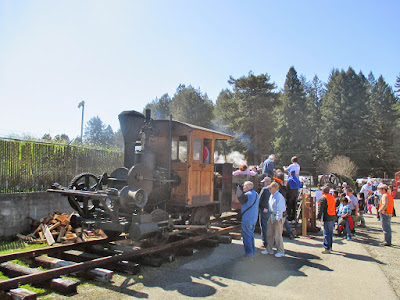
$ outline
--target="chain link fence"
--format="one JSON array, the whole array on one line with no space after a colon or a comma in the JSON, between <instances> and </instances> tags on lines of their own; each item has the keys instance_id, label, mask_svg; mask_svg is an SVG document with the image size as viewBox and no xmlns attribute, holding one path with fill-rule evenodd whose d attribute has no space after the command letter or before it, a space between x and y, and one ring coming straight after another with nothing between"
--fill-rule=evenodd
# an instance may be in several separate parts
<instances>
[{"instance_id":1,"label":"chain link fence","mask_svg":"<svg viewBox=\"0 0 400 300\"><path fill-rule=\"evenodd\" d=\"M117 168L123 166L124 157L122 152L110 150L101 150L76 146L37 142L24 141L11 139L0 139L0 193L6 194L7 193L30 192L44 191L49 188L55 181L67 187L72 178L81 173L88 172L99 176L105 172L109 174Z\"/></svg>"}]
</instances>

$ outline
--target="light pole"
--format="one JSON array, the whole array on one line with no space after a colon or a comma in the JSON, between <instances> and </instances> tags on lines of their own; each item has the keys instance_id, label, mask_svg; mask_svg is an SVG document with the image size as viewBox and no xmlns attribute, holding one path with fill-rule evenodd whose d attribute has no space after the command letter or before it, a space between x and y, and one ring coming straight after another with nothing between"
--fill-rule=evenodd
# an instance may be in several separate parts
<instances>
[{"instance_id":1,"label":"light pole","mask_svg":"<svg viewBox=\"0 0 400 300\"><path fill-rule=\"evenodd\" d=\"M83 145L83 130L84 114L84 109L85 101L81 101L78 105L78 108L81 108L82 106L82 112L81 127L81 145Z\"/></svg>"}]
</instances>

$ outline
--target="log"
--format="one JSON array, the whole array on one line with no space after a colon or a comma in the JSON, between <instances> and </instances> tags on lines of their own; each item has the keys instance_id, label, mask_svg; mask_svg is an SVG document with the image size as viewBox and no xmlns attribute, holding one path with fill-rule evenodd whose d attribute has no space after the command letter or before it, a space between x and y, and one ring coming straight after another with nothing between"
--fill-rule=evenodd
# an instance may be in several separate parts
<instances>
[{"instance_id":1,"label":"log","mask_svg":"<svg viewBox=\"0 0 400 300\"><path fill-rule=\"evenodd\" d=\"M58 293L65 295L74 294L72 293L77 293L77 286L79 282L73 280L61 278L55 278L55 279L38 282L33 285L41 287L42 285L48 286ZM10 262L5 262L0 264L0 270L8 276L13 277L17 277L23 275L38 274L44 272L37 269L27 267Z\"/></svg>"}]
</instances>

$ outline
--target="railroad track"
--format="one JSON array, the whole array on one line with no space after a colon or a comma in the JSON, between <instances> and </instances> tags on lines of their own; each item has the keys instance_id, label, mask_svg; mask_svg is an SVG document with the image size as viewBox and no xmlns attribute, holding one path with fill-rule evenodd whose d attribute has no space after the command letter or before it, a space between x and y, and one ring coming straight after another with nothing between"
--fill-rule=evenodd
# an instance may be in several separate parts
<instances>
[{"instance_id":1,"label":"railroad track","mask_svg":"<svg viewBox=\"0 0 400 300\"><path fill-rule=\"evenodd\" d=\"M217 246L219 241L213 238L231 233L239 230L240 226L235 220L235 216L215 219L205 234L198 229L204 229L204 226L184 226L173 232L169 242L163 245L147 248L142 248L116 244L108 239L94 240L88 242L50 247L0 256L0 270L12 278L0 282L0 291L9 291L9 293L23 294L29 292L18 287L25 284L45 286L61 294L69 294L76 293L79 281L59 278L61 275L74 274L91 277L101 281L111 281L113 273L109 268L116 271L136 274L140 269L140 263L145 265L160 266L162 260L173 261L175 253L182 255L193 255L193 249L184 248L200 242L208 242L208 246ZM17 265L9 261L17 260L29 261L29 265L45 267L51 269L45 271ZM220 241L230 243L232 239L220 237ZM149 257L156 254L160 255L155 257Z\"/></svg>"}]
</instances>

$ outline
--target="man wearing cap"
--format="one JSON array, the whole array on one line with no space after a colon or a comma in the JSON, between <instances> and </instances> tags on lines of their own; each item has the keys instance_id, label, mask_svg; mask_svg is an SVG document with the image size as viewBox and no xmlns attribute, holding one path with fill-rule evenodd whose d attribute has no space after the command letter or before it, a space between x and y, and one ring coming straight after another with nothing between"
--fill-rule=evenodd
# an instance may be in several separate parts
<instances>
[{"instance_id":1,"label":"man wearing cap","mask_svg":"<svg viewBox=\"0 0 400 300\"><path fill-rule=\"evenodd\" d=\"M263 163L262 170L262 174L266 174L268 177L272 178L274 174L274 162L276 158L277 157L273 154L270 154L268 158Z\"/></svg>"},{"instance_id":2,"label":"man wearing cap","mask_svg":"<svg viewBox=\"0 0 400 300\"><path fill-rule=\"evenodd\" d=\"M285 199L279 191L279 184L276 182L272 182L268 187L271 194L269 199L268 206L269 211L271 215L270 215L268 223L267 234L267 250L264 254L274 254L273 249L274 243L277 250L274 256L279 258L284 257L283 236L282 238L284 219L283 213L287 210L286 209Z\"/></svg>"},{"instance_id":3,"label":"man wearing cap","mask_svg":"<svg viewBox=\"0 0 400 300\"><path fill-rule=\"evenodd\" d=\"M259 197L259 219L261 231L261 235L264 247L266 248L267 246L267 227L268 221L270 214L268 208L268 203L270 195L270 192L268 186L271 182L271 178L270 177L266 177L260 182L264 183L264 186L260 192ZM260 253L266 254L264 250Z\"/></svg>"},{"instance_id":4,"label":"man wearing cap","mask_svg":"<svg viewBox=\"0 0 400 300\"><path fill-rule=\"evenodd\" d=\"M363 185L360 191L360 193L363 193L364 195L364 199L366 199L367 200L373 192L372 186L372 182L370 181L371 180L367 181L367 183Z\"/></svg>"},{"instance_id":5,"label":"man wearing cap","mask_svg":"<svg viewBox=\"0 0 400 300\"><path fill-rule=\"evenodd\" d=\"M393 205L394 203L392 195L391 196L388 192L387 194L388 188L386 184L379 184L377 188L380 193L382 193L382 196L380 200L378 211L380 213L382 225L382 229L384 234L384 242L381 243L381 245L386 246L391 246L391 218L393 215Z\"/></svg>"},{"instance_id":6,"label":"man wearing cap","mask_svg":"<svg viewBox=\"0 0 400 300\"><path fill-rule=\"evenodd\" d=\"M323 254L329 254L332 249L333 233L334 226L336 219L336 201L334 197L329 193L330 189L329 186L324 186L322 190L323 197L320 200L320 204L319 206L317 219L323 223L324 241L323 240L324 247Z\"/></svg>"},{"instance_id":7,"label":"man wearing cap","mask_svg":"<svg viewBox=\"0 0 400 300\"><path fill-rule=\"evenodd\" d=\"M257 193L253 189L253 182L249 181L245 181L243 185L243 191L241 192L239 186L236 194L238 199L242 205L241 208L241 212L242 218L241 222L243 241L246 258L253 258L256 254L254 237L254 233L255 227L258 217L259 197Z\"/></svg>"}]
</instances>

